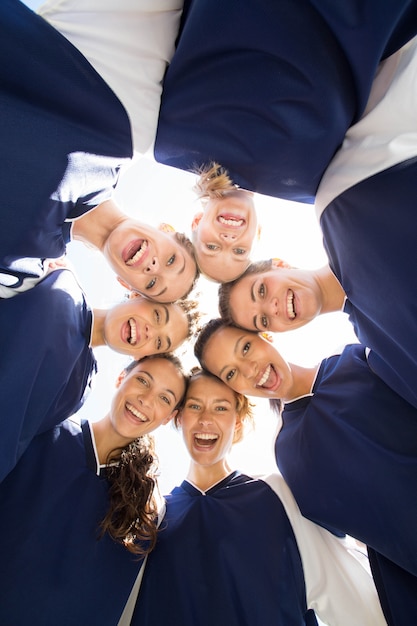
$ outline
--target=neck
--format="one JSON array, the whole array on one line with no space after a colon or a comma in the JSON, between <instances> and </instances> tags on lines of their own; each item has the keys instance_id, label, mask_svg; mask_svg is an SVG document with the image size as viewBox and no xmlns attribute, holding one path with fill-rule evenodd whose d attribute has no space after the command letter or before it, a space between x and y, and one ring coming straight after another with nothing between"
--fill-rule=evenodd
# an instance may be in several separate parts
<instances>
[{"instance_id":1,"label":"neck","mask_svg":"<svg viewBox=\"0 0 417 626\"><path fill-rule=\"evenodd\" d=\"M104 345L106 344L105 337L104 328L107 311L106 309L93 309L93 319L91 339L91 346L92 348Z\"/></svg>"},{"instance_id":2,"label":"neck","mask_svg":"<svg viewBox=\"0 0 417 626\"><path fill-rule=\"evenodd\" d=\"M232 471L226 459L224 459L211 466L205 466L197 464L195 461L191 461L188 473L186 479L197 487L202 491L206 491L211 487L227 477Z\"/></svg>"},{"instance_id":3,"label":"neck","mask_svg":"<svg viewBox=\"0 0 417 626\"><path fill-rule=\"evenodd\" d=\"M119 436L114 430L111 423L109 414L107 414L105 418L91 424L94 435L99 461L100 464L106 464L110 453L115 449L125 447L129 443L126 439Z\"/></svg>"},{"instance_id":4,"label":"neck","mask_svg":"<svg viewBox=\"0 0 417 626\"><path fill-rule=\"evenodd\" d=\"M316 374L318 366L308 368L293 364L289 364L293 378L293 384L290 391L286 397L281 399L285 402L293 400L296 398L310 393Z\"/></svg>"},{"instance_id":5,"label":"neck","mask_svg":"<svg viewBox=\"0 0 417 626\"><path fill-rule=\"evenodd\" d=\"M126 215L121 212L119 208L113 200L107 200L93 209L84 214L83 216L73 222L72 229L73 238L102 251L109 235L116 227L120 223L128 219Z\"/></svg>"},{"instance_id":6,"label":"neck","mask_svg":"<svg viewBox=\"0 0 417 626\"><path fill-rule=\"evenodd\" d=\"M342 309L345 297L345 293L342 287L328 265L316 271L316 278L322 294L322 307L320 313L325 313L339 311Z\"/></svg>"}]
</instances>

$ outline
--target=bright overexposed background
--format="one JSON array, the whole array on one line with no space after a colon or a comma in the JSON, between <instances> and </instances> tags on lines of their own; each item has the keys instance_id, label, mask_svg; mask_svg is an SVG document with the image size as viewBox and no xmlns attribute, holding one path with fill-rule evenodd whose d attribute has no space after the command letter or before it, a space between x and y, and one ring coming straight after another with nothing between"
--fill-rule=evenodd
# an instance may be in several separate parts
<instances>
[{"instance_id":1,"label":"bright overexposed background","mask_svg":"<svg viewBox=\"0 0 417 626\"><path fill-rule=\"evenodd\" d=\"M201 208L191 189L195 179L192 174L157 164L152 158L142 157L136 161L122 175L116 189L115 198L125 213L156 226L161 222L168 222L178 230L189 234L192 215ZM328 262L321 241L321 235L313 206L287 202L259 195L255 197L262 233L253 255L254 260L279 256L294 266L314 269ZM292 332L275 335L274 344L288 361L307 366L316 364L323 358L337 351L347 343L357 341L345 313L333 313L321 316L305 327ZM256 399L255 428L246 434L244 441L236 445L232 452L231 465L253 475L275 470L273 447L278 419L270 413L267 401ZM108 307L122 300L125 294L100 254L89 249L76 241L68 245L68 254L92 308ZM80 413L92 421L105 416L115 389L115 380L129 359L103 347L95 350L99 371L93 390ZM160 465L160 487L164 494L183 479L187 470L188 460L180 435L169 425L159 429L155 434ZM200 278L197 289L200 293L201 310L208 319L217 315L217 284ZM187 370L196 364L190 345L178 350ZM43 0L23 0L29 7L36 10Z\"/></svg>"},{"instance_id":2,"label":"bright overexposed background","mask_svg":"<svg viewBox=\"0 0 417 626\"><path fill-rule=\"evenodd\" d=\"M126 213L156 226L161 222L168 222L178 230L189 233L193 215L201 207L191 188L196 178L193 174L158 164L151 158L143 157L136 160L121 176L115 192L115 199ZM254 250L253 259L261 259L278 256L295 266L306 268L317 268L328 262L321 242L321 234L313 207L257 195L255 201L262 230L261 237ZM303 328L274 336L274 344L290 362L308 366L316 364L324 357L337 351L346 343L356 340L346 315L341 312L321 316ZM247 433L244 441L234 447L231 459L233 466L252 474L260 474L275 470L273 446L278 420L270 413L267 400L253 399L256 403L255 416L255 428ZM88 249L76 241L68 246L68 253L91 305L98 308L111 306L121 300L125 293L100 254ZM102 347L94 350L100 367L93 391L82 410L82 414L92 420L101 418L109 407L117 375L129 359ZM180 434L169 424L155 432L161 473L160 482L161 489L165 493L182 480L187 470L188 460ZM196 290L199 294L200 309L205 315L204 320L218 315L217 302L217 284L200 277ZM184 344L178 351L187 370L197 363L192 352L192 345Z\"/></svg>"}]
</instances>

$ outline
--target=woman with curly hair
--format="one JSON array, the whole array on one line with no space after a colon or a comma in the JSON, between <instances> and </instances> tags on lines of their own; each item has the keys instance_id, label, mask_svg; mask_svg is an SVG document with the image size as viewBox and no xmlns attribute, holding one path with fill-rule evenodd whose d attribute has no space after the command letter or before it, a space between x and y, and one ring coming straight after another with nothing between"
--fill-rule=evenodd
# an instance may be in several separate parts
<instances>
[{"instance_id":1,"label":"woman with curly hair","mask_svg":"<svg viewBox=\"0 0 417 626\"><path fill-rule=\"evenodd\" d=\"M192 374L182 408L175 418L176 427L180 428L190 459L189 469L185 480L166 497L166 513L161 525L155 549L148 559L131 625L159 626L163 624L211 626L218 624L234 626L297 625L317 625L315 612L330 624L346 625L357 624L373 626L384 624L371 577L345 549L340 540L302 517L282 477L276 473L259 480L232 469L228 456L232 446L243 439L245 426L252 421L252 407L247 397L234 391L207 371L196 370Z\"/></svg>"},{"instance_id":2,"label":"woman with curly hair","mask_svg":"<svg viewBox=\"0 0 417 626\"><path fill-rule=\"evenodd\" d=\"M256 333L229 326L219 319L209 321L201 332L195 346L195 353L201 364L234 390L252 396L268 398L276 411L282 414L282 426L275 443L275 454L278 467L288 484L303 515L322 526L348 534L367 545L372 571L387 621L392 626L415 623L417 619L417 543L416 539L417 503L415 496L417 481L417 410L387 385L373 370L369 358L369 350L360 344L347 345L340 354L333 355L312 367L303 367L286 361L276 348Z\"/></svg>"},{"instance_id":3,"label":"woman with curly hair","mask_svg":"<svg viewBox=\"0 0 417 626\"><path fill-rule=\"evenodd\" d=\"M214 162L198 170L199 177L193 189L201 201L203 209L195 215L192 224L192 240L197 261L200 270L206 277L219 282L227 282L235 279L243 273L248 265L253 243L258 230L257 216L252 192L245 190L234 184L225 168Z\"/></svg>"},{"instance_id":4,"label":"woman with curly hair","mask_svg":"<svg viewBox=\"0 0 417 626\"><path fill-rule=\"evenodd\" d=\"M2 512L0 523L0 550L3 558L4 578L0 594L0 622L4 624L25 624L34 622L45 626L87 624L117 624L145 556L154 547L157 529L158 505L154 494L156 469L153 442L148 434L175 416L186 387L186 381L177 358L170 355L149 356L133 363L122 373L109 412L100 420L91 422L73 417L35 437L18 464L0 485L0 505Z\"/></svg>"}]
</instances>

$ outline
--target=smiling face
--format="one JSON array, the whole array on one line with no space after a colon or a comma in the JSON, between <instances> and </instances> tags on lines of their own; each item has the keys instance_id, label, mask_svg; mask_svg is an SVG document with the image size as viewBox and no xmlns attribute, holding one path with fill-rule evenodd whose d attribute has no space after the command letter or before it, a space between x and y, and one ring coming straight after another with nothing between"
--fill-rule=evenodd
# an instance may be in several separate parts
<instances>
[{"instance_id":1,"label":"smiling face","mask_svg":"<svg viewBox=\"0 0 417 626\"><path fill-rule=\"evenodd\" d=\"M217 464L221 464L230 450L235 436L236 429L241 428L241 420L236 407L236 398L234 392L224 384L206 375L199 375L190 382L179 421L181 425L184 442L193 461L199 465L212 467Z\"/></svg>"},{"instance_id":2,"label":"smiling face","mask_svg":"<svg viewBox=\"0 0 417 626\"><path fill-rule=\"evenodd\" d=\"M257 216L251 192L241 191L235 191L217 199L210 199L206 204L204 212L196 215L192 224L193 234L193 240L197 260L200 270L209 277L220 282L228 282L240 276L245 270L249 263L249 259L253 243L257 230Z\"/></svg>"},{"instance_id":3,"label":"smiling face","mask_svg":"<svg viewBox=\"0 0 417 626\"><path fill-rule=\"evenodd\" d=\"M104 323L104 341L112 349L120 353L130 355L137 359L149 355L168 352L177 348L188 337L188 320L186 314L178 304L165 304L153 302L139 295L120 304L107 311Z\"/></svg>"},{"instance_id":4,"label":"smiling face","mask_svg":"<svg viewBox=\"0 0 417 626\"><path fill-rule=\"evenodd\" d=\"M203 349L203 358L204 364L207 369L235 391L251 396L269 398L290 398L294 386L294 382L291 370L288 364L271 344L261 338L258 334L244 331L238 328L225 326L214 332L208 340Z\"/></svg>"},{"instance_id":5,"label":"smiling face","mask_svg":"<svg viewBox=\"0 0 417 626\"><path fill-rule=\"evenodd\" d=\"M175 238L175 233L167 233L135 220L127 219L118 224L108 236L102 252L112 268L127 287L159 302L173 302L188 293L193 284L197 269L195 261L190 254Z\"/></svg>"},{"instance_id":6,"label":"smiling face","mask_svg":"<svg viewBox=\"0 0 417 626\"><path fill-rule=\"evenodd\" d=\"M113 429L120 440L120 445L126 445L138 437L150 433L162 424L166 424L177 412L175 408L183 396L185 389L185 381L183 376L172 362L164 358L154 358L143 360L123 378L111 404L110 419Z\"/></svg>"},{"instance_id":7,"label":"smiling face","mask_svg":"<svg viewBox=\"0 0 417 626\"><path fill-rule=\"evenodd\" d=\"M238 281L230 291L229 307L231 316L235 324L253 331L263 331L280 332L299 328L314 319L320 312L322 305L322 296L318 285L314 278L314 272L307 270L279 268L257 274L249 274Z\"/></svg>"}]
</instances>

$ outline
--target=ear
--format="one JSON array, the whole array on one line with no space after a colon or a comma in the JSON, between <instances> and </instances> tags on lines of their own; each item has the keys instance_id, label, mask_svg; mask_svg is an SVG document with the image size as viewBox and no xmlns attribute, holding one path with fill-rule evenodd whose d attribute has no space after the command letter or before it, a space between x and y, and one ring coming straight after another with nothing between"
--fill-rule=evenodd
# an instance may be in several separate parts
<instances>
[{"instance_id":1,"label":"ear","mask_svg":"<svg viewBox=\"0 0 417 626\"><path fill-rule=\"evenodd\" d=\"M168 417L163 420L162 424L165 425L167 424L177 415L178 411L179 410L174 410Z\"/></svg>"},{"instance_id":2,"label":"ear","mask_svg":"<svg viewBox=\"0 0 417 626\"><path fill-rule=\"evenodd\" d=\"M124 369L119 375L116 380L116 385L115 383L116 388L119 388L126 376L126 372Z\"/></svg>"},{"instance_id":3,"label":"ear","mask_svg":"<svg viewBox=\"0 0 417 626\"><path fill-rule=\"evenodd\" d=\"M240 416L237 416L234 431L233 439L233 443L237 443L241 438L242 421Z\"/></svg>"},{"instance_id":4,"label":"ear","mask_svg":"<svg viewBox=\"0 0 417 626\"><path fill-rule=\"evenodd\" d=\"M257 228L257 232L256 237L258 242L259 241L261 237L262 231L262 227L259 223L258 225Z\"/></svg>"},{"instance_id":5,"label":"ear","mask_svg":"<svg viewBox=\"0 0 417 626\"><path fill-rule=\"evenodd\" d=\"M200 222L204 214L204 212L199 212L194 215L191 226L191 230L194 231L197 229Z\"/></svg>"},{"instance_id":6,"label":"ear","mask_svg":"<svg viewBox=\"0 0 417 626\"><path fill-rule=\"evenodd\" d=\"M291 268L291 266L285 261L279 258L273 258L272 261L272 269L283 268Z\"/></svg>"},{"instance_id":7,"label":"ear","mask_svg":"<svg viewBox=\"0 0 417 626\"><path fill-rule=\"evenodd\" d=\"M132 287L122 279L118 276L116 276L117 281L126 289L129 291L132 291Z\"/></svg>"},{"instance_id":8,"label":"ear","mask_svg":"<svg viewBox=\"0 0 417 626\"><path fill-rule=\"evenodd\" d=\"M170 233L176 232L174 227L169 224L165 223L161 223L160 225L159 223L158 230L159 230L163 232Z\"/></svg>"}]
</instances>

